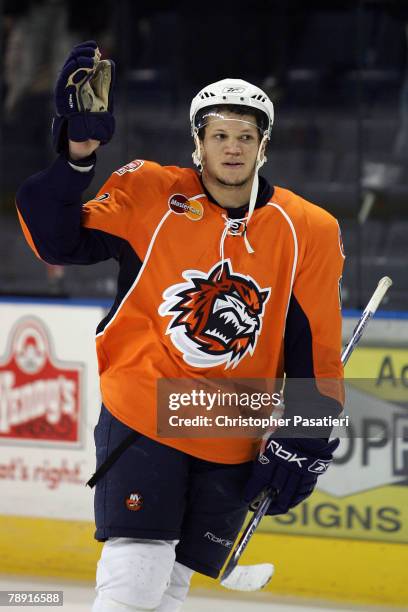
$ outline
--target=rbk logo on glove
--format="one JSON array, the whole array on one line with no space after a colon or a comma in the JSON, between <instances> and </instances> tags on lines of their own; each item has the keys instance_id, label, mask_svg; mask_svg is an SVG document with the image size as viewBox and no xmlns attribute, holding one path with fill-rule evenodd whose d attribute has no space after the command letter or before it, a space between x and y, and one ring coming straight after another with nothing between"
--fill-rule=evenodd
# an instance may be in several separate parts
<instances>
[{"instance_id":1,"label":"rbk logo on glove","mask_svg":"<svg viewBox=\"0 0 408 612\"><path fill-rule=\"evenodd\" d=\"M276 456L289 462L295 462L300 466L298 467L303 468L302 461L307 461L307 457L299 457L296 453L292 453L284 449L281 444L280 444L275 440L271 440L266 448L270 450Z\"/></svg>"},{"instance_id":2,"label":"rbk logo on glove","mask_svg":"<svg viewBox=\"0 0 408 612\"><path fill-rule=\"evenodd\" d=\"M302 438L298 439L270 437L263 451L254 463L252 474L245 489L244 498L252 510L256 508L256 500L260 500L261 492L268 488L275 492L272 503L269 507L267 514L273 515L286 513L290 509L306 499L313 491L317 482L318 476L326 472L332 460L333 454L339 443L338 439L333 440L329 443L322 439L316 439Z\"/></svg>"},{"instance_id":3,"label":"rbk logo on glove","mask_svg":"<svg viewBox=\"0 0 408 612\"><path fill-rule=\"evenodd\" d=\"M278 457L289 462L295 462L300 468L307 467L308 471L313 473L320 474L326 472L332 460L316 460L311 463L311 465L304 464L301 462L308 462L308 458L298 456L297 453L292 453L284 449L280 443L275 440L271 440L266 448ZM269 463L269 460L265 454L259 454L258 461L262 464Z\"/></svg>"}]
</instances>

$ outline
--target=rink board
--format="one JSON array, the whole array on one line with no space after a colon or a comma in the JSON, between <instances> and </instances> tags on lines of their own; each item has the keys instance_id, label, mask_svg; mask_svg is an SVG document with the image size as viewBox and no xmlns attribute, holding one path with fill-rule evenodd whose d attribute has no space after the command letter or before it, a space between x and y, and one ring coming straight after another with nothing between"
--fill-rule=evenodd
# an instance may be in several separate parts
<instances>
[{"instance_id":1,"label":"rink board","mask_svg":"<svg viewBox=\"0 0 408 612\"><path fill-rule=\"evenodd\" d=\"M275 575L265 590L278 595L288 595L314 599L402 606L408 606L408 583L405 570L408 566L408 550L404 545L322 538L317 538L260 533L254 537L245 553L244 562L250 564L271 561L275 566ZM90 523L1 516L0 558L0 573L31 575L48 577L53 576L65 579L94 580L96 563L100 553L101 545L93 540L94 526ZM193 587L224 590L213 580L195 573Z\"/></svg>"},{"instance_id":2,"label":"rink board","mask_svg":"<svg viewBox=\"0 0 408 612\"><path fill-rule=\"evenodd\" d=\"M92 332L107 310L100 304L63 302L28 303L0 300L0 573L51 576L73 579L93 580L101 545L93 540L92 493L84 484L94 469L93 429L98 416L100 402L96 360ZM408 582L405 577L408 564L408 487L401 474L408 448L408 442L387 434L378 446L367 449L349 446L343 439L338 453L344 460L319 479L319 488L308 501L283 517L265 519L245 554L245 564L273 562L277 572L266 590L276 594L362 603L408 606ZM365 347L356 350L348 367L348 376L379 378L378 397L374 398L377 411L384 412L404 403L408 389L407 317L396 321L385 318L373 322L365 337ZM47 399L47 414L39 414L37 425L13 412L12 401L17 397L26 400L39 395ZM193 586L211 589L220 588L215 581L196 574ZM345 319L346 336L355 321ZM34 387L31 380L36 369L39 373ZM4 411L4 401L10 401L10 412ZM368 451L370 462L362 461ZM64 402L57 402L55 392Z\"/></svg>"}]
</instances>

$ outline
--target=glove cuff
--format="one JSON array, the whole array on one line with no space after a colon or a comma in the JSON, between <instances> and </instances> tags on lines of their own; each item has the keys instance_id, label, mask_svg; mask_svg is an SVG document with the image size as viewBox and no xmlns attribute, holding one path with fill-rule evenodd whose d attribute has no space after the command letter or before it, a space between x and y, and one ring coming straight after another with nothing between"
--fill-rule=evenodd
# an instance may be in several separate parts
<instances>
[{"instance_id":1,"label":"glove cuff","mask_svg":"<svg viewBox=\"0 0 408 612\"><path fill-rule=\"evenodd\" d=\"M75 170L79 172L86 173L92 171L96 163L96 155L94 151L92 154L84 158L77 160L72 159L68 154L67 161L71 167Z\"/></svg>"},{"instance_id":2,"label":"glove cuff","mask_svg":"<svg viewBox=\"0 0 408 612\"><path fill-rule=\"evenodd\" d=\"M63 154L68 155L68 140L70 139L76 142L84 142L90 139L98 140L102 145L108 143L111 139L114 133L115 127L115 120L113 115L109 112L86 112L74 114L68 118L57 116L53 117L52 128L52 132L53 144L56 151Z\"/></svg>"}]
</instances>

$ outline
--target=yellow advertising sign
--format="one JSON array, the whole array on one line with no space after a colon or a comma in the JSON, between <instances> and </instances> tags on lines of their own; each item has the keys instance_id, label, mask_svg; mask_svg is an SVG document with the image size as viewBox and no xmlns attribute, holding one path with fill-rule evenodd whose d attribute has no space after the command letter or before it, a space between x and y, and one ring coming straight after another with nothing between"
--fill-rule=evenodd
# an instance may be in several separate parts
<instances>
[{"instance_id":1,"label":"yellow advertising sign","mask_svg":"<svg viewBox=\"0 0 408 612\"><path fill-rule=\"evenodd\" d=\"M394 542L408 542L408 489L404 487L383 487L355 495L340 498L316 490L311 497L285 515L265 518L261 525L261 530L265 532L273 532L286 533L292 535L306 535Z\"/></svg>"},{"instance_id":2,"label":"yellow advertising sign","mask_svg":"<svg viewBox=\"0 0 408 612\"><path fill-rule=\"evenodd\" d=\"M369 347L356 350L346 369L348 388L368 398L366 410L358 421L361 430L348 431L342 440L334 462L326 474L319 479L319 489L308 499L285 515L267 518L261 524L261 531L301 535L370 540L399 543L408 542L408 349ZM353 416L352 402L348 411Z\"/></svg>"}]
</instances>

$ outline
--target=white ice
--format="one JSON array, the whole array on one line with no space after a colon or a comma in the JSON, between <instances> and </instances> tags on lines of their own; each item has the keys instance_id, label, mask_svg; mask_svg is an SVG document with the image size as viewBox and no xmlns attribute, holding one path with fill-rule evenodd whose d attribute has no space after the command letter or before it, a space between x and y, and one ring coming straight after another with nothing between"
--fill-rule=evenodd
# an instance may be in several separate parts
<instances>
[{"instance_id":1,"label":"white ice","mask_svg":"<svg viewBox=\"0 0 408 612\"><path fill-rule=\"evenodd\" d=\"M213 612L349 612L353 610L365 611L384 610L386 608L370 607L335 606L329 607L320 603L305 604L288 602L278 598L272 599L270 595L265 593L258 594L254 598L245 594L233 594L226 591L224 596L214 592L207 596L190 595L183 608L182 612L208 612L209 608ZM33 610L47 612L90 612L94 595L93 586L88 583L76 583L53 579L39 579L0 575L0 591L26 590L62 590L64 594L64 607L51 606L39 607L16 606L4 608L12 612L29 612ZM392 610L397 612L396 607Z\"/></svg>"}]
</instances>

